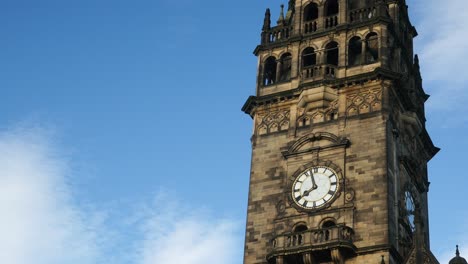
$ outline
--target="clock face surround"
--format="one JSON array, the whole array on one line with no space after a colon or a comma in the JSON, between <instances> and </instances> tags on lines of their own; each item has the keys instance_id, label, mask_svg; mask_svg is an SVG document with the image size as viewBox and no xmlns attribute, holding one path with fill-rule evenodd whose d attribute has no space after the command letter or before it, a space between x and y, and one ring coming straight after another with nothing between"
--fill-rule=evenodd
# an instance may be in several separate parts
<instances>
[{"instance_id":1,"label":"clock face surround","mask_svg":"<svg viewBox=\"0 0 468 264\"><path fill-rule=\"evenodd\" d=\"M337 194L339 185L338 176L334 170L325 166L315 166L305 170L297 176L292 185L292 199L295 203L295 204L304 209L319 209L329 204Z\"/></svg>"}]
</instances>

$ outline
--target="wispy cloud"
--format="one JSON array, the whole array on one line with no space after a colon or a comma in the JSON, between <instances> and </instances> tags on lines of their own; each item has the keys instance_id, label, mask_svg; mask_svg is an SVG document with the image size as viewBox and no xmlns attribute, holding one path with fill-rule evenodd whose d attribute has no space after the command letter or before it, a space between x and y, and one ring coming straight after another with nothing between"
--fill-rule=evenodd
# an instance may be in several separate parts
<instances>
[{"instance_id":1,"label":"wispy cloud","mask_svg":"<svg viewBox=\"0 0 468 264\"><path fill-rule=\"evenodd\" d=\"M218 263L230 264L241 263L241 242L237 236L240 223L227 219L216 219L206 210L185 204L178 204L177 199L170 198L160 191L156 199L142 202L140 206L121 205L117 210L110 208L94 210L103 206L97 201L88 207L95 208L91 211L79 206L71 184L71 177L78 177L70 173L69 162L51 138L42 129L18 129L0 132L0 210L2 214L0 218L0 263L19 264L129 263L142 264L164 263L169 264L192 264L211 263L215 258Z\"/></svg>"},{"instance_id":2,"label":"wispy cloud","mask_svg":"<svg viewBox=\"0 0 468 264\"><path fill-rule=\"evenodd\" d=\"M213 262L214 257L218 263L228 264L236 264L241 262L240 256L241 250L238 243L239 239L238 234L239 223L226 219L216 219L212 217L210 213L204 210L188 208L182 205L174 203L169 203L167 199L159 197L152 206L148 208L147 213L141 226L141 230L145 235L141 244L140 259L139 264L154 264L158 263L177 264L181 263L192 264L200 264Z\"/></svg>"},{"instance_id":3,"label":"wispy cloud","mask_svg":"<svg viewBox=\"0 0 468 264\"><path fill-rule=\"evenodd\" d=\"M66 161L52 146L44 131L37 129L28 130L18 129L0 134L0 209L1 213L0 224L0 263L20 264L89 263L95 263L99 248L94 227L89 221L85 221L85 217L82 213L73 203L66 177L68 170Z\"/></svg>"},{"instance_id":4,"label":"wispy cloud","mask_svg":"<svg viewBox=\"0 0 468 264\"><path fill-rule=\"evenodd\" d=\"M427 1L417 1L413 0L410 6L419 19L416 24L420 34L416 40L416 48L420 54L423 77L428 91L432 96L428 103L429 109L435 111L445 111L455 118L458 122L462 119L467 118L460 112L466 112L468 108L467 104L465 103L468 98L468 74L464 74L465 69L468 68L468 50L465 43L468 41L468 22L465 17L468 17L468 9L463 7L466 5L466 0L455 0L445 1L442 5L440 1L433 0Z\"/></svg>"},{"instance_id":5,"label":"wispy cloud","mask_svg":"<svg viewBox=\"0 0 468 264\"><path fill-rule=\"evenodd\" d=\"M420 49L426 75L425 79L429 81L436 80L441 80L455 82L459 83L468 81L468 75L459 73L468 66L468 49L466 49L466 41L468 41L468 23L466 19L468 15L468 9L463 8L466 4L466 0L452 0L444 2L442 5L440 1L420 1L423 3L417 6L422 11L422 18L419 25L420 36L422 49ZM449 89L452 87L445 87Z\"/></svg>"}]
</instances>

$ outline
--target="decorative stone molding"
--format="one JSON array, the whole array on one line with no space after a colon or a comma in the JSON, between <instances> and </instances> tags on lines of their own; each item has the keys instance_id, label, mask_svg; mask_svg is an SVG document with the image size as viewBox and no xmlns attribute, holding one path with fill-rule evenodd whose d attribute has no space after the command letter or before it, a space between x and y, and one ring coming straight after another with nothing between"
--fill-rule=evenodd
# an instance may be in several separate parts
<instances>
[{"instance_id":1,"label":"decorative stone molding","mask_svg":"<svg viewBox=\"0 0 468 264\"><path fill-rule=\"evenodd\" d=\"M298 107L305 108L306 111L317 108L327 108L332 101L336 100L338 96L336 90L328 87L323 87L319 88L310 89L303 91L299 97Z\"/></svg>"},{"instance_id":2,"label":"decorative stone molding","mask_svg":"<svg viewBox=\"0 0 468 264\"><path fill-rule=\"evenodd\" d=\"M287 158L288 157L294 155L311 152L316 150L329 148L336 147L345 147L349 146L350 142L349 140L345 138L339 137L331 133L325 132L318 132L316 133L312 133L304 136L300 138L291 145L288 150L283 152L283 156ZM313 143L319 141L324 141L317 144Z\"/></svg>"},{"instance_id":3,"label":"decorative stone molding","mask_svg":"<svg viewBox=\"0 0 468 264\"><path fill-rule=\"evenodd\" d=\"M351 116L363 114L381 110L382 108L382 88L374 88L370 89L356 93L354 93L347 95L347 101L346 105L347 105L346 115Z\"/></svg>"},{"instance_id":4,"label":"decorative stone molding","mask_svg":"<svg viewBox=\"0 0 468 264\"><path fill-rule=\"evenodd\" d=\"M320 109L321 108L316 108L311 111L307 112L304 108L298 113L301 113L297 119L297 127L305 127L310 125L328 121L333 120L338 118L338 99L327 103L328 107Z\"/></svg>"},{"instance_id":5,"label":"decorative stone molding","mask_svg":"<svg viewBox=\"0 0 468 264\"><path fill-rule=\"evenodd\" d=\"M260 135L264 135L277 132L286 131L289 129L290 124L289 120L290 114L289 110L279 110L281 111L277 111L271 112L264 116L259 116L260 123L258 124L257 129L257 134Z\"/></svg>"}]
</instances>

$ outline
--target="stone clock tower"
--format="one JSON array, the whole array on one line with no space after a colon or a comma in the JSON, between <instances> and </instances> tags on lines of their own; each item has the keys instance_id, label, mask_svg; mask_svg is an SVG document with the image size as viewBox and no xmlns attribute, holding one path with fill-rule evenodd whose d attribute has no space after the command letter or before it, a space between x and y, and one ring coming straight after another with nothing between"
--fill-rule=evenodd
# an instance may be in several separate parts
<instances>
[{"instance_id":1,"label":"stone clock tower","mask_svg":"<svg viewBox=\"0 0 468 264\"><path fill-rule=\"evenodd\" d=\"M439 150L433 144L425 127L424 103L430 97L423 91L418 59L413 53L413 39L417 34L408 17L405 0L291 0L281 11L276 25L272 25L270 10L266 11L261 37L261 44L253 51L258 58L258 74L256 95L249 97L242 110L253 118L252 155L244 260L244 264L383 263L438 263L430 251L427 194L429 190L427 163Z\"/></svg>"}]
</instances>

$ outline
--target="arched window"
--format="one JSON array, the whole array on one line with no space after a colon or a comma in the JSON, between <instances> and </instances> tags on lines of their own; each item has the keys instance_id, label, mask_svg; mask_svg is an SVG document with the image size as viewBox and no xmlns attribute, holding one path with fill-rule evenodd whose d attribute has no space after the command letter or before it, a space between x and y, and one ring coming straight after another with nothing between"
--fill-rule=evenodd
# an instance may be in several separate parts
<instances>
[{"instance_id":1,"label":"arched window","mask_svg":"<svg viewBox=\"0 0 468 264\"><path fill-rule=\"evenodd\" d=\"M291 69L292 61L292 57L290 53L286 53L282 55L280 61L281 65L280 66L280 76L279 80L281 81L285 81L290 80L291 76Z\"/></svg>"},{"instance_id":2,"label":"arched window","mask_svg":"<svg viewBox=\"0 0 468 264\"><path fill-rule=\"evenodd\" d=\"M303 224L300 224L296 226L295 227L293 231L296 232L303 232L308 230L307 226Z\"/></svg>"},{"instance_id":3,"label":"arched window","mask_svg":"<svg viewBox=\"0 0 468 264\"><path fill-rule=\"evenodd\" d=\"M299 224L294 228L293 232L297 233L301 233L306 231L308 230L307 226L303 224ZM296 236L296 240L298 246L299 245L303 244L303 234L299 234Z\"/></svg>"},{"instance_id":4,"label":"arched window","mask_svg":"<svg viewBox=\"0 0 468 264\"><path fill-rule=\"evenodd\" d=\"M338 66L339 51L338 47L338 43L333 41L333 42L328 43L325 48L326 56L326 64L328 64Z\"/></svg>"},{"instance_id":5,"label":"arched window","mask_svg":"<svg viewBox=\"0 0 468 264\"><path fill-rule=\"evenodd\" d=\"M262 84L263 82L263 85L267 85L274 84L276 81L276 73L277 65L276 58L272 56L265 61L264 68Z\"/></svg>"},{"instance_id":6,"label":"arched window","mask_svg":"<svg viewBox=\"0 0 468 264\"><path fill-rule=\"evenodd\" d=\"M317 56L314 49L315 48L309 47L302 52L302 65L304 68L309 67L316 65L317 58L316 58Z\"/></svg>"},{"instance_id":7,"label":"arched window","mask_svg":"<svg viewBox=\"0 0 468 264\"><path fill-rule=\"evenodd\" d=\"M326 242L332 238L331 235L330 229L335 226L336 226L336 224L335 222L331 220L326 220L322 225L322 229L324 229L324 237Z\"/></svg>"},{"instance_id":8,"label":"arched window","mask_svg":"<svg viewBox=\"0 0 468 264\"><path fill-rule=\"evenodd\" d=\"M348 66L353 66L360 65L362 61L362 42L360 37L356 36L354 36L354 37L350 39L348 46Z\"/></svg>"},{"instance_id":9,"label":"arched window","mask_svg":"<svg viewBox=\"0 0 468 264\"><path fill-rule=\"evenodd\" d=\"M365 52L366 58L366 63L371 63L376 62L379 58L379 51L378 36L376 33L372 32L373 33L369 33L366 37L366 48Z\"/></svg>"},{"instance_id":10,"label":"arched window","mask_svg":"<svg viewBox=\"0 0 468 264\"><path fill-rule=\"evenodd\" d=\"M331 220L329 220L325 221L322 225L322 228L330 228L336 226L336 223L335 222Z\"/></svg>"},{"instance_id":11,"label":"arched window","mask_svg":"<svg viewBox=\"0 0 468 264\"><path fill-rule=\"evenodd\" d=\"M328 16L337 15L339 11L339 7L338 0L328 0L325 5L325 16Z\"/></svg>"},{"instance_id":12,"label":"arched window","mask_svg":"<svg viewBox=\"0 0 468 264\"><path fill-rule=\"evenodd\" d=\"M304 22L306 22L314 20L318 18L318 7L316 3L311 3L305 7L304 12Z\"/></svg>"}]
</instances>

